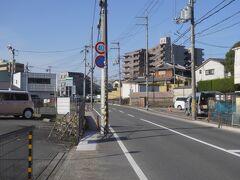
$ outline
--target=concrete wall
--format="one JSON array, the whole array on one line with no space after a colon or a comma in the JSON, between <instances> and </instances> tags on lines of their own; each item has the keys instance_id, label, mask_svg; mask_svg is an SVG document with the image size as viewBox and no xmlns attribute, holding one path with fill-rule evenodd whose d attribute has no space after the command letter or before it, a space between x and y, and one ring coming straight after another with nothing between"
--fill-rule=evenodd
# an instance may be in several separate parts
<instances>
[{"instance_id":1,"label":"concrete wall","mask_svg":"<svg viewBox=\"0 0 240 180\"><path fill-rule=\"evenodd\" d=\"M196 83L202 80L202 81L207 80L217 79L221 79L225 77L225 69L224 65L219 62L214 61L210 61L208 62L198 69L197 69L195 73L196 73ZM211 70L209 69L214 69L214 74L212 75L206 75L206 70Z\"/></svg>"},{"instance_id":2,"label":"concrete wall","mask_svg":"<svg viewBox=\"0 0 240 180\"><path fill-rule=\"evenodd\" d=\"M122 92L122 98L128 98L130 97L130 93L133 92L139 92L139 85L135 83L122 82L122 90L121 88Z\"/></svg>"},{"instance_id":3,"label":"concrete wall","mask_svg":"<svg viewBox=\"0 0 240 180\"><path fill-rule=\"evenodd\" d=\"M173 89L173 100L174 102L176 98L179 97L188 97L192 92L192 88L190 87L182 87L184 88L179 88Z\"/></svg>"}]
</instances>

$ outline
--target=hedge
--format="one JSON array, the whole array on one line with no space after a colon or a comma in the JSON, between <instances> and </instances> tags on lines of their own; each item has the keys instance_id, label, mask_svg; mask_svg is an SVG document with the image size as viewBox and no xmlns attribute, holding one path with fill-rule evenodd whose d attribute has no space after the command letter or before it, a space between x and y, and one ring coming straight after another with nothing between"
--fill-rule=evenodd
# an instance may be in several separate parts
<instances>
[{"instance_id":1,"label":"hedge","mask_svg":"<svg viewBox=\"0 0 240 180\"><path fill-rule=\"evenodd\" d=\"M234 78L232 77L228 77L230 78L218 79L213 80L199 81L198 84L198 90L201 91L219 91L224 93L238 91L240 90L240 85L234 85Z\"/></svg>"}]
</instances>

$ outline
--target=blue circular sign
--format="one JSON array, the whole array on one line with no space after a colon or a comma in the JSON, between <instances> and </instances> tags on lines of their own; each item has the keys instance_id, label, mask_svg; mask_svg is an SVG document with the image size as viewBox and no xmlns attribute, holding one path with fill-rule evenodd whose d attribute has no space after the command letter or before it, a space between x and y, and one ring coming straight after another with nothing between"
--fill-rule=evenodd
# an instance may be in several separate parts
<instances>
[{"instance_id":1,"label":"blue circular sign","mask_svg":"<svg viewBox=\"0 0 240 180\"><path fill-rule=\"evenodd\" d=\"M101 68L105 67L104 66L105 57L103 56L97 56L95 60L95 63L97 67Z\"/></svg>"}]
</instances>

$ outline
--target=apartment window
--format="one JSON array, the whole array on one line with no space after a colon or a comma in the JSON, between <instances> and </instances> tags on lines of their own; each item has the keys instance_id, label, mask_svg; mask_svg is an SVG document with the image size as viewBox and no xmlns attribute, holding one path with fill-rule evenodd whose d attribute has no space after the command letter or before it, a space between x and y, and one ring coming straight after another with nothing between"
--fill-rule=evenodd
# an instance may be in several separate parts
<instances>
[{"instance_id":1,"label":"apartment window","mask_svg":"<svg viewBox=\"0 0 240 180\"><path fill-rule=\"evenodd\" d=\"M199 70L199 74L202 74L202 70Z\"/></svg>"},{"instance_id":2,"label":"apartment window","mask_svg":"<svg viewBox=\"0 0 240 180\"><path fill-rule=\"evenodd\" d=\"M205 71L205 75L214 75L214 69L210 69Z\"/></svg>"},{"instance_id":3,"label":"apartment window","mask_svg":"<svg viewBox=\"0 0 240 180\"><path fill-rule=\"evenodd\" d=\"M28 78L28 83L31 84L51 84L51 79L49 78Z\"/></svg>"}]
</instances>

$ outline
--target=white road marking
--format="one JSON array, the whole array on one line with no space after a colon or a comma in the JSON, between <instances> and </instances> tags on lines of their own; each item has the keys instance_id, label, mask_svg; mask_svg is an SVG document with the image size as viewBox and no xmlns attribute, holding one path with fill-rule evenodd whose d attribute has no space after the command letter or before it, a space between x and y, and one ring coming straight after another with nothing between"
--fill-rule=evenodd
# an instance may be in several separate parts
<instances>
[{"instance_id":1,"label":"white road marking","mask_svg":"<svg viewBox=\"0 0 240 180\"><path fill-rule=\"evenodd\" d=\"M123 111L119 110L120 113L125 113Z\"/></svg>"},{"instance_id":2,"label":"white road marking","mask_svg":"<svg viewBox=\"0 0 240 180\"><path fill-rule=\"evenodd\" d=\"M126 114L131 117L136 117L130 114Z\"/></svg>"},{"instance_id":3,"label":"white road marking","mask_svg":"<svg viewBox=\"0 0 240 180\"><path fill-rule=\"evenodd\" d=\"M119 137L113 129L113 128L110 127L111 132L115 135L114 136L123 152L129 162L137 175L138 176L140 180L148 180L148 179L140 168L131 155L123 143L120 139Z\"/></svg>"},{"instance_id":4,"label":"white road marking","mask_svg":"<svg viewBox=\"0 0 240 180\"><path fill-rule=\"evenodd\" d=\"M200 143L211 147L219 150L230 154L235 156L240 157L240 154L237 154L237 153L230 150L225 149L220 147L206 142L190 136L179 132L164 126L160 125L144 119L140 119L140 120L148 123L159 127L170 131L174 133L187 138Z\"/></svg>"},{"instance_id":5,"label":"white road marking","mask_svg":"<svg viewBox=\"0 0 240 180\"><path fill-rule=\"evenodd\" d=\"M240 150L227 150L230 152L236 153L240 153Z\"/></svg>"}]
</instances>

